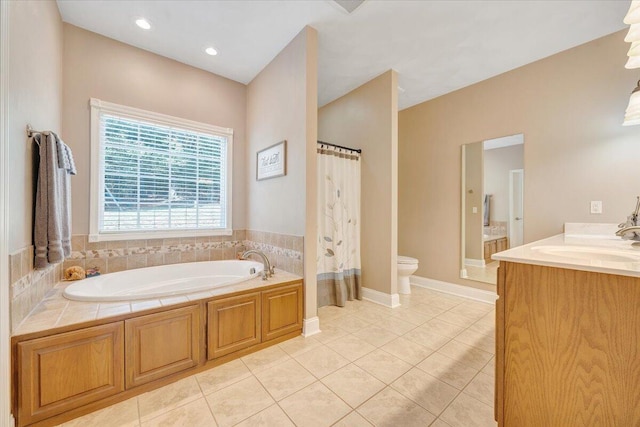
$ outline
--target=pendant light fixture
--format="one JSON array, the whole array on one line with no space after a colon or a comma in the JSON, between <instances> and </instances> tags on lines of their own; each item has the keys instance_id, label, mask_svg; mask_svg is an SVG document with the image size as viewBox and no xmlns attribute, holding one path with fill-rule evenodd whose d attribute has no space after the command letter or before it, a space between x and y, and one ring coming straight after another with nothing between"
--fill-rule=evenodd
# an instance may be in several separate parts
<instances>
[{"instance_id":1,"label":"pendant light fixture","mask_svg":"<svg viewBox=\"0 0 640 427\"><path fill-rule=\"evenodd\" d=\"M640 81L638 81L636 88L632 91L627 109L626 110L623 123L623 126L637 125L640 124Z\"/></svg>"},{"instance_id":2,"label":"pendant light fixture","mask_svg":"<svg viewBox=\"0 0 640 427\"><path fill-rule=\"evenodd\" d=\"M630 69L640 68L640 0L633 0L623 21L625 24L630 25L629 32L625 38L625 42L630 42L631 46L627 54L628 58L625 68ZM640 80L631 94L624 118L623 125L627 126L640 124Z\"/></svg>"}]
</instances>

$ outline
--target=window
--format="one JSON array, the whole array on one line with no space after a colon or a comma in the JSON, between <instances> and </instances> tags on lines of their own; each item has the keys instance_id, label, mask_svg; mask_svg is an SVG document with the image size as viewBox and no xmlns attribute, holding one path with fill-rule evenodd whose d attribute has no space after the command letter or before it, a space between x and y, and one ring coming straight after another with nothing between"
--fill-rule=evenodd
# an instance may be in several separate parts
<instances>
[{"instance_id":1,"label":"window","mask_svg":"<svg viewBox=\"0 0 640 427\"><path fill-rule=\"evenodd\" d=\"M231 234L231 179L232 129L218 127L91 99L91 132L92 164L90 241L223 234Z\"/></svg>"}]
</instances>

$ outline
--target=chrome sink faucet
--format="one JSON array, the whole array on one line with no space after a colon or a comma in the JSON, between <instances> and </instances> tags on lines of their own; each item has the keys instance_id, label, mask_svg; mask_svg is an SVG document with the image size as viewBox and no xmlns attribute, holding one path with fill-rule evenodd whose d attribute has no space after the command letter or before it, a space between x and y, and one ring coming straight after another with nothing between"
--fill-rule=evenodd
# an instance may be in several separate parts
<instances>
[{"instance_id":1,"label":"chrome sink faucet","mask_svg":"<svg viewBox=\"0 0 640 427\"><path fill-rule=\"evenodd\" d=\"M635 211L629 216L628 215L627 221L618 225L619 230L615 234L625 240L632 240L640 242L640 225L638 224L640 209L640 196L637 197L637 202Z\"/></svg>"},{"instance_id":2,"label":"chrome sink faucet","mask_svg":"<svg viewBox=\"0 0 640 427\"><path fill-rule=\"evenodd\" d=\"M244 260L248 259L248 256L252 255L256 255L260 256L263 262L264 268L262 274L262 280L266 280L273 275L275 271L275 267L271 266L270 262L266 255L262 251L254 250L248 250L243 253L240 258Z\"/></svg>"}]
</instances>

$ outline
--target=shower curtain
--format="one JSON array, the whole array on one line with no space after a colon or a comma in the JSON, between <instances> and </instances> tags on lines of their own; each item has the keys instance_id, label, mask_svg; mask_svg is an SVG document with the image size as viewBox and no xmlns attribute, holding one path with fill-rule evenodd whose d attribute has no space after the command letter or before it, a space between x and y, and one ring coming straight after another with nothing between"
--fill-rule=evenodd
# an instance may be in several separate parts
<instances>
[{"instance_id":1,"label":"shower curtain","mask_svg":"<svg viewBox=\"0 0 640 427\"><path fill-rule=\"evenodd\" d=\"M318 302L320 306L329 304L344 306L346 300L361 299L360 229L360 173L361 167L360 154L347 150L319 145L317 150L318 174L318 256L317 260Z\"/></svg>"}]
</instances>

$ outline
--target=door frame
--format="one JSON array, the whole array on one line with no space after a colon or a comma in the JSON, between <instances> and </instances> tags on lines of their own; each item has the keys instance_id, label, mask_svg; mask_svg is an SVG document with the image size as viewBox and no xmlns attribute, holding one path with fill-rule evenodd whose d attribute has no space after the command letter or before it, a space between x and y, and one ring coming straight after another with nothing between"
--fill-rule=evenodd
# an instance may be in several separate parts
<instances>
[{"instance_id":1,"label":"door frame","mask_svg":"<svg viewBox=\"0 0 640 427\"><path fill-rule=\"evenodd\" d=\"M9 67L8 63L9 57L9 1L1 0L0 5L0 377L11 378L11 355L10 351L11 329L9 271L8 221L9 161L9 141L8 137L9 111ZM11 381L3 381L0 387L0 425L13 426L15 422L11 412Z\"/></svg>"}]
</instances>

